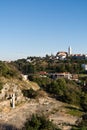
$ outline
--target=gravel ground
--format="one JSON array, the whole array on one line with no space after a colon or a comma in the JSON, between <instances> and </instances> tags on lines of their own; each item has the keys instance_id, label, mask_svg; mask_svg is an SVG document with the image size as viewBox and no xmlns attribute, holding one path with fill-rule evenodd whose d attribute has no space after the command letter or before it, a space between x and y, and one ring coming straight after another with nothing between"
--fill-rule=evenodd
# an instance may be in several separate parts
<instances>
[{"instance_id":1,"label":"gravel ground","mask_svg":"<svg viewBox=\"0 0 87 130\"><path fill-rule=\"evenodd\" d=\"M37 100L31 99L33 100L26 101L26 102L21 104L15 108L13 109L7 109L7 111L1 111L0 114L0 121L1 125L0 130L19 130L17 129L22 130L20 129L24 126L23 125L30 116L35 113L39 113L40 115L40 113L45 115L56 124L61 128L63 129L61 130L70 130L70 125L74 125L76 120L79 118L75 117L74 117L70 115L66 114L64 107L64 104L62 102L56 101L56 100L49 97L42 97Z\"/></svg>"}]
</instances>

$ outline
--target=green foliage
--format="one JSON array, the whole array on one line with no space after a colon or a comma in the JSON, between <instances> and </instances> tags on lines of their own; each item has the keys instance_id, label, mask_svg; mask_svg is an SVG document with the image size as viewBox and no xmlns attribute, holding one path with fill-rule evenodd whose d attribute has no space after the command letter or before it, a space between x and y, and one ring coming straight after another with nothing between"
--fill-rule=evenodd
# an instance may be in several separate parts
<instances>
[{"instance_id":1,"label":"green foliage","mask_svg":"<svg viewBox=\"0 0 87 130\"><path fill-rule=\"evenodd\" d=\"M28 80L33 81L34 81L34 76L32 75L28 75Z\"/></svg>"},{"instance_id":2,"label":"green foliage","mask_svg":"<svg viewBox=\"0 0 87 130\"><path fill-rule=\"evenodd\" d=\"M86 91L85 93L82 93L82 91L80 87L81 86L79 86L73 81L69 81L71 80L61 78L56 80L51 80L50 78L44 77L35 76L35 78L33 75L33 81L37 82L40 86L42 88L49 93L53 95L53 97L54 97L59 100L67 103L76 105L81 106L81 108L85 111L87 111L87 95Z\"/></svg>"},{"instance_id":3,"label":"green foliage","mask_svg":"<svg viewBox=\"0 0 87 130\"><path fill-rule=\"evenodd\" d=\"M32 115L31 119L26 122L25 125L25 129L28 130L61 130L55 126L52 122L45 118L47 117L44 116ZM22 129L24 130L24 128Z\"/></svg>"},{"instance_id":4,"label":"green foliage","mask_svg":"<svg viewBox=\"0 0 87 130\"><path fill-rule=\"evenodd\" d=\"M86 92L85 95L82 95L82 92L81 87L80 87L73 81L63 79L53 80L49 78L45 77L40 77L36 75L36 76L31 74L37 74L35 73L42 71L40 70L45 71L49 73L62 72L69 72L73 74L83 74L84 72L83 68L80 66L83 64L87 64L87 60L83 59L83 60L72 58L74 57L70 57L65 60L62 61L54 59L50 59L50 56L46 55L47 56L42 58L40 57L28 57L28 59L32 62L28 62L26 59L22 59L15 61L15 65L22 73L27 74L29 75L28 79L38 83L40 87L47 91L48 93L52 94L52 96L61 101L71 104L78 105L82 107L84 111L87 111L87 96ZM82 86L85 80L87 84L87 76L84 77L80 77L81 81L82 82L78 84L81 86Z\"/></svg>"},{"instance_id":5,"label":"green foliage","mask_svg":"<svg viewBox=\"0 0 87 130\"><path fill-rule=\"evenodd\" d=\"M57 79L59 80L54 80L51 82L52 83L47 86L47 91L51 93L59 100L72 104L78 105L80 102L80 92L81 94L80 89L77 85L78 84L73 85L72 81L70 84L70 80L68 84L67 82L69 81L65 82L67 81L64 79Z\"/></svg>"},{"instance_id":6,"label":"green foliage","mask_svg":"<svg viewBox=\"0 0 87 130\"><path fill-rule=\"evenodd\" d=\"M35 66L32 64L26 61L26 59L20 59L14 62L15 65L18 69L20 71L24 74L35 73L36 71Z\"/></svg>"},{"instance_id":7,"label":"green foliage","mask_svg":"<svg viewBox=\"0 0 87 130\"><path fill-rule=\"evenodd\" d=\"M70 58L72 59L68 59L65 61L60 61L53 59L55 60L50 59L50 56L47 56L43 58L39 57L30 57L28 58L32 61L30 62L29 62L25 59L20 59L16 61L15 60L15 65L23 74L27 74L34 73L41 71L45 71L49 73L54 72L69 72L75 74L73 73L77 74L84 73L84 71L82 67L81 66L82 64L86 64L87 62L87 60L81 60L75 59L77 60Z\"/></svg>"},{"instance_id":8,"label":"green foliage","mask_svg":"<svg viewBox=\"0 0 87 130\"><path fill-rule=\"evenodd\" d=\"M40 87L45 89L47 86L51 81L51 79L47 77L41 77L38 75L35 76L31 75L27 77L29 78L28 79L32 81L37 82Z\"/></svg>"},{"instance_id":9,"label":"green foliage","mask_svg":"<svg viewBox=\"0 0 87 130\"><path fill-rule=\"evenodd\" d=\"M72 127L71 130L87 130L87 127L83 126L84 127Z\"/></svg>"},{"instance_id":10,"label":"green foliage","mask_svg":"<svg viewBox=\"0 0 87 130\"><path fill-rule=\"evenodd\" d=\"M71 81L67 79L62 78L55 80L51 80L51 79L47 77L33 76L32 75L32 79L33 81L38 83L40 87L49 93L53 95L52 96L61 101L71 104L78 105L80 106L81 100L81 88L73 81Z\"/></svg>"},{"instance_id":11,"label":"green foliage","mask_svg":"<svg viewBox=\"0 0 87 130\"><path fill-rule=\"evenodd\" d=\"M0 91L3 87L3 84L0 80Z\"/></svg>"},{"instance_id":12,"label":"green foliage","mask_svg":"<svg viewBox=\"0 0 87 130\"><path fill-rule=\"evenodd\" d=\"M81 96L81 100L80 104L84 111L87 112L87 94L85 93L84 92Z\"/></svg>"},{"instance_id":13,"label":"green foliage","mask_svg":"<svg viewBox=\"0 0 87 130\"><path fill-rule=\"evenodd\" d=\"M35 98L37 96L37 92L35 91L31 88L28 90L22 90L23 95L26 97L31 98Z\"/></svg>"},{"instance_id":14,"label":"green foliage","mask_svg":"<svg viewBox=\"0 0 87 130\"><path fill-rule=\"evenodd\" d=\"M8 78L13 77L18 77L19 75L18 71L11 63L7 63L0 61L0 76L3 76Z\"/></svg>"},{"instance_id":15,"label":"green foliage","mask_svg":"<svg viewBox=\"0 0 87 130\"><path fill-rule=\"evenodd\" d=\"M64 94L66 89L66 83L64 79L60 79L56 80L54 82L54 79L51 83L51 84L48 85L47 91L48 91L53 94L55 94L57 98L61 100L62 99L64 98Z\"/></svg>"},{"instance_id":16,"label":"green foliage","mask_svg":"<svg viewBox=\"0 0 87 130\"><path fill-rule=\"evenodd\" d=\"M80 109L74 106L74 107L69 105L69 106L64 107L67 109L67 113L71 115L81 117L83 115L83 111Z\"/></svg>"}]
</instances>

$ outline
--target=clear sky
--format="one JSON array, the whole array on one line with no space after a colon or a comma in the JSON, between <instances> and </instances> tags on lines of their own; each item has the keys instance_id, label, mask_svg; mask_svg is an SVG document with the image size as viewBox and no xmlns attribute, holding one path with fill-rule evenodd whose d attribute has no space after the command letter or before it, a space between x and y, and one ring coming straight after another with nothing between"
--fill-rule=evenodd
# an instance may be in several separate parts
<instances>
[{"instance_id":1,"label":"clear sky","mask_svg":"<svg viewBox=\"0 0 87 130\"><path fill-rule=\"evenodd\" d=\"M73 53L87 53L87 0L0 0L0 59L3 60L13 60L29 56L44 56L47 54L52 54L50 53L56 54L56 52L61 51L67 51L67 49L69 45L72 47Z\"/></svg>"}]
</instances>

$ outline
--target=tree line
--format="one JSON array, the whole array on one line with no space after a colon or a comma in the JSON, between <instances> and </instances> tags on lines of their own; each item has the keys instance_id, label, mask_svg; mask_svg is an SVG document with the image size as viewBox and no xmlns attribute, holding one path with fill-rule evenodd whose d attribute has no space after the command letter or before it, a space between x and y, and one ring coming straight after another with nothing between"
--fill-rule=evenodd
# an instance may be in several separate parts
<instances>
[{"instance_id":1,"label":"tree line","mask_svg":"<svg viewBox=\"0 0 87 130\"><path fill-rule=\"evenodd\" d=\"M45 71L49 73L60 72L69 72L75 74L86 73L82 67L82 64L86 64L87 62L87 60L80 60L70 59L62 61L55 60L49 59L47 60L45 57L44 59L36 58L36 59L31 62L30 62L25 59L20 59L14 62L14 64L18 69L19 70L24 74L27 74L34 73L34 74L41 71Z\"/></svg>"}]
</instances>

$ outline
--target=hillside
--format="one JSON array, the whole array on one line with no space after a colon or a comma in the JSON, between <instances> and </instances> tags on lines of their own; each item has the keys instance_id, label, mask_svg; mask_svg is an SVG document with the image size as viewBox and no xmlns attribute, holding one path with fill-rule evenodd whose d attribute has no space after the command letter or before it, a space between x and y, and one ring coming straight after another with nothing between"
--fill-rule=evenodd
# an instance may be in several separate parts
<instances>
[{"instance_id":1,"label":"hillside","mask_svg":"<svg viewBox=\"0 0 87 130\"><path fill-rule=\"evenodd\" d=\"M15 97L15 105L21 103L23 101L25 101L25 98L22 91L25 90L29 90L31 87L33 90L37 90L39 89L39 85L38 87L37 83L32 82L28 80L24 80L23 76L11 63L1 62L0 63L0 69L1 67L0 72L0 103L1 101L0 110L1 112L3 108L4 109L3 107L6 106L5 107L9 106L9 108L12 107L11 104L13 101L11 101L13 97L14 95ZM5 105L4 104L5 102Z\"/></svg>"},{"instance_id":2,"label":"hillside","mask_svg":"<svg viewBox=\"0 0 87 130\"><path fill-rule=\"evenodd\" d=\"M44 114L48 119L53 121L55 123L53 124L59 125L57 126L63 129L61 130L69 130L73 124L74 126L75 124L75 123L78 118L77 116L73 116L68 114L67 111L68 110L64 107L68 106L68 104L65 104L49 97L45 94L43 97L39 97L36 101L36 99L30 99L29 101L23 102L20 104L14 109L7 108L5 107L1 113L0 111L0 122L2 122L1 127L5 129L6 129L6 125L7 127L8 125L9 129L13 127L14 127L14 130L19 129L21 129L26 121L26 119L29 119L30 118L32 114L36 113L40 114Z\"/></svg>"},{"instance_id":3,"label":"hillside","mask_svg":"<svg viewBox=\"0 0 87 130\"><path fill-rule=\"evenodd\" d=\"M0 130L25 130L25 123L31 118L32 114L46 115L44 116L51 121L62 130L71 130L72 126L73 126L77 127L77 123L76 123L79 119L85 112L82 110L81 106L79 106L81 90L75 82L69 81L64 79L52 80L48 78L39 77L35 77L34 80L36 81L30 81L25 78L25 75L21 74L21 72L17 70L17 69L12 63L0 62L0 68L1 66L0 73ZM84 102L83 102L83 103L87 104ZM74 95L75 97L72 96ZM63 103L66 102L68 103ZM39 86L40 84L40 88ZM66 95L66 99L65 97Z\"/></svg>"}]
</instances>

